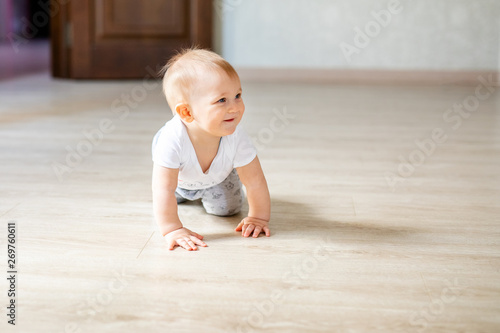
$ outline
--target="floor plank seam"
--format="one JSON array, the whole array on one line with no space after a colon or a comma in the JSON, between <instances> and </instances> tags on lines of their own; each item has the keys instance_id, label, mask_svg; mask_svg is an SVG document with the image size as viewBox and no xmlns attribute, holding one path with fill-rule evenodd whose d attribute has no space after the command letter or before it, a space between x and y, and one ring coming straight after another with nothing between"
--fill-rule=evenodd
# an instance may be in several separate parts
<instances>
[{"instance_id":1,"label":"floor plank seam","mask_svg":"<svg viewBox=\"0 0 500 333\"><path fill-rule=\"evenodd\" d=\"M432 298L429 290L425 281L425 279L424 279L422 274L420 273L419 273L422 280L428 296L431 303L432 303L433 299Z\"/></svg>"},{"instance_id":2,"label":"floor plank seam","mask_svg":"<svg viewBox=\"0 0 500 333\"><path fill-rule=\"evenodd\" d=\"M0 218L6 215L18 207L22 202L21 200L20 202L19 202L11 208L7 210L7 211L0 215Z\"/></svg>"},{"instance_id":3,"label":"floor plank seam","mask_svg":"<svg viewBox=\"0 0 500 333\"><path fill-rule=\"evenodd\" d=\"M139 257L142 253L145 248L153 236L155 232L156 231L153 231L144 245L137 256L136 259L140 258Z\"/></svg>"}]
</instances>

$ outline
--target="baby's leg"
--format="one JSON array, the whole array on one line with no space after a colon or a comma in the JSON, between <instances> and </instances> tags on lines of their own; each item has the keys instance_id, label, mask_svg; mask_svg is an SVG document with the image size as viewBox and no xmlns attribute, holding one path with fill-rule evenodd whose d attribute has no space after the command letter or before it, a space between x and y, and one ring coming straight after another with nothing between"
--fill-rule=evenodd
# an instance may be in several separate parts
<instances>
[{"instance_id":1,"label":"baby's leg","mask_svg":"<svg viewBox=\"0 0 500 333\"><path fill-rule=\"evenodd\" d=\"M207 213L219 216L228 216L236 214L240 212L242 205L243 194L242 193L242 186L237 173L235 168L226 179L221 183L205 190L201 200Z\"/></svg>"},{"instance_id":2,"label":"baby's leg","mask_svg":"<svg viewBox=\"0 0 500 333\"><path fill-rule=\"evenodd\" d=\"M177 202L177 204L179 204L187 201L187 199L183 197L181 196L176 190L175 195Z\"/></svg>"},{"instance_id":3,"label":"baby's leg","mask_svg":"<svg viewBox=\"0 0 500 333\"><path fill-rule=\"evenodd\" d=\"M204 191L205 190L188 190L178 187L177 188L175 192L175 196L178 204L181 203L185 202L189 200L192 201L197 200L201 198Z\"/></svg>"}]
</instances>

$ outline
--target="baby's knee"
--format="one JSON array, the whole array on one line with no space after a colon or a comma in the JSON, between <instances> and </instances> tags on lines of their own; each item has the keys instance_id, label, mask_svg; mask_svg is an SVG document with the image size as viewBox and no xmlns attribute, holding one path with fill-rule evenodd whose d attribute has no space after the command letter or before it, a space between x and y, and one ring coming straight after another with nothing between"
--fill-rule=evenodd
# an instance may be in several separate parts
<instances>
[{"instance_id":1,"label":"baby's knee","mask_svg":"<svg viewBox=\"0 0 500 333\"><path fill-rule=\"evenodd\" d=\"M234 215L240 212L242 207L242 203L235 203L237 204L227 205L217 205L205 204L204 207L207 213L210 214L218 216L229 216Z\"/></svg>"}]
</instances>

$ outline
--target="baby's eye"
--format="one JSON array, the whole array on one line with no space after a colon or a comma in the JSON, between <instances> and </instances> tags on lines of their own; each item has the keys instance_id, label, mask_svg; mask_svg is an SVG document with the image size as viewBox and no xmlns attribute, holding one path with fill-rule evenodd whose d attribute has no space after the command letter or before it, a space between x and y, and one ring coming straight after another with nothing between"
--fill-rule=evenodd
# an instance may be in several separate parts
<instances>
[{"instance_id":1,"label":"baby's eye","mask_svg":"<svg viewBox=\"0 0 500 333\"><path fill-rule=\"evenodd\" d=\"M221 103L222 103L226 102L226 98L222 98L216 102Z\"/></svg>"},{"instance_id":2,"label":"baby's eye","mask_svg":"<svg viewBox=\"0 0 500 333\"><path fill-rule=\"evenodd\" d=\"M239 93L236 95L236 99L240 99L241 97L241 93Z\"/></svg>"}]
</instances>

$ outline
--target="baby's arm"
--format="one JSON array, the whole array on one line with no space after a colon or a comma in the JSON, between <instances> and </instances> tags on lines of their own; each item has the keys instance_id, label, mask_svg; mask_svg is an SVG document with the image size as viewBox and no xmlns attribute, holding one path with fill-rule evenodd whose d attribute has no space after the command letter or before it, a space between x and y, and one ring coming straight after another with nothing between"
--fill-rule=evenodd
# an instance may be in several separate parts
<instances>
[{"instance_id":1,"label":"baby's arm","mask_svg":"<svg viewBox=\"0 0 500 333\"><path fill-rule=\"evenodd\" d=\"M167 168L154 164L152 180L153 200L153 207L155 218L161 233L165 238L171 251L176 246L180 246L187 250L198 250L196 245L203 246L207 246L202 240L204 237L183 227L177 212L177 203L175 195L179 170Z\"/></svg>"},{"instance_id":2,"label":"baby's arm","mask_svg":"<svg viewBox=\"0 0 500 333\"><path fill-rule=\"evenodd\" d=\"M270 197L267 183L260 164L258 157L254 157L256 158L249 164L236 169L240 178L240 179L247 190L247 195L249 206L248 218L247 217L241 221L235 230L238 231L242 231L242 236L247 237L253 234L253 237L257 237L262 232L264 232L266 236L270 236L269 224L270 216Z\"/></svg>"}]
</instances>

